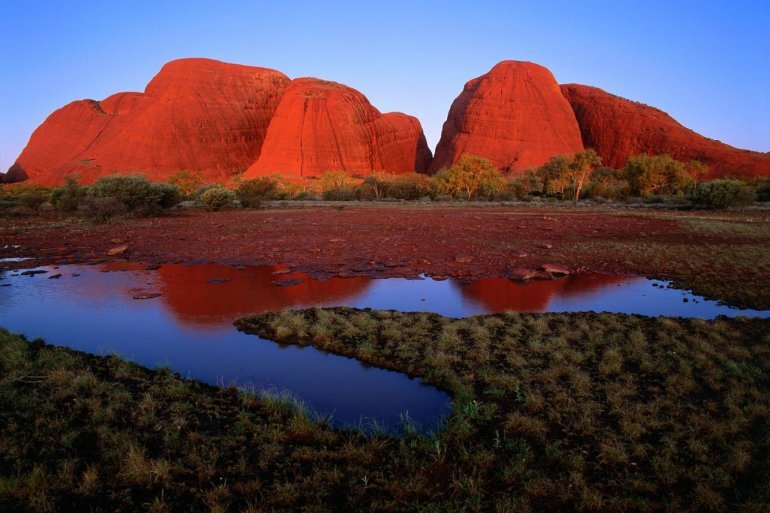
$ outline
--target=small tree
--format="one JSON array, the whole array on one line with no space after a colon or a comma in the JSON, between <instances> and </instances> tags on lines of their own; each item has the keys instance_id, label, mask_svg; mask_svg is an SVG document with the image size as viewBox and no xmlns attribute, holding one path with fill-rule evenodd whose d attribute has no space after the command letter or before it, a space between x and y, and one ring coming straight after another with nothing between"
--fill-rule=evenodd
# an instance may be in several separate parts
<instances>
[{"instance_id":1,"label":"small tree","mask_svg":"<svg viewBox=\"0 0 770 513\"><path fill-rule=\"evenodd\" d=\"M669 155L660 155L652 156L644 154L630 157L623 170L623 175L629 183L633 194L644 196L652 194L670 194L683 193L692 182L692 179L685 169L685 165Z\"/></svg>"},{"instance_id":2,"label":"small tree","mask_svg":"<svg viewBox=\"0 0 770 513\"><path fill-rule=\"evenodd\" d=\"M574 192L574 203L577 204L580 194L585 182L593 170L601 165L601 157L592 149L587 149L582 152L575 154L570 160L566 169L566 174L569 179Z\"/></svg>"},{"instance_id":3,"label":"small tree","mask_svg":"<svg viewBox=\"0 0 770 513\"><path fill-rule=\"evenodd\" d=\"M543 192L547 195L556 195L563 199L570 184L568 174L569 168L571 161L570 157L559 155L550 158L548 162L537 171L543 182Z\"/></svg>"},{"instance_id":4,"label":"small tree","mask_svg":"<svg viewBox=\"0 0 770 513\"><path fill-rule=\"evenodd\" d=\"M691 160L685 164L685 172L687 172L693 180L692 185L692 190L694 195L697 188L698 182L706 173L708 171L708 167L700 161L695 160Z\"/></svg>"},{"instance_id":5,"label":"small tree","mask_svg":"<svg viewBox=\"0 0 770 513\"><path fill-rule=\"evenodd\" d=\"M392 178L389 174L381 171L376 171L365 177L362 185L367 186L372 192L373 196L378 199L384 197L388 181Z\"/></svg>"},{"instance_id":6,"label":"small tree","mask_svg":"<svg viewBox=\"0 0 770 513\"><path fill-rule=\"evenodd\" d=\"M492 165L490 161L481 157L470 155L464 155L440 178L445 179L448 192L454 195L462 194L469 200L476 195L483 195L488 196L492 195L506 183L499 170Z\"/></svg>"}]
</instances>

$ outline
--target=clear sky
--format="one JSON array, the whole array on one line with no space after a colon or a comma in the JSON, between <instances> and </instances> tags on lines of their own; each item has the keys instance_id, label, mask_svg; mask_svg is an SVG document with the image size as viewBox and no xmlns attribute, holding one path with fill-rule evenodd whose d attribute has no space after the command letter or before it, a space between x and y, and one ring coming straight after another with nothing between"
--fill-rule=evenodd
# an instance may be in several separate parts
<instances>
[{"instance_id":1,"label":"clear sky","mask_svg":"<svg viewBox=\"0 0 770 513\"><path fill-rule=\"evenodd\" d=\"M362 91L381 112L400 111L419 117L430 146L434 149L450 105L467 80L484 73L501 59L529 60L549 67L559 82L594 85L621 96L658 107L701 134L743 148L770 152L770 0L502 1L341 1L131 0L34 0L0 0L0 172L7 169L25 146L32 132L52 111L71 101L85 98L102 99L117 91L140 91L165 62L182 57L203 57L277 69L291 77L314 76L341 82Z\"/></svg>"}]
</instances>

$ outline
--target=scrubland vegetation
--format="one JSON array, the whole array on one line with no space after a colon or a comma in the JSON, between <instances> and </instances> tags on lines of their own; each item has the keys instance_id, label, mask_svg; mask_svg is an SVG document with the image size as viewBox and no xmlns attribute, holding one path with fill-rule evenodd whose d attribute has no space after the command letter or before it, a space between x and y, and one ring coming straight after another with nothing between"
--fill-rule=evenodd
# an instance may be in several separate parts
<instances>
[{"instance_id":1,"label":"scrubland vegetation","mask_svg":"<svg viewBox=\"0 0 770 513\"><path fill-rule=\"evenodd\" d=\"M662 203L679 208L722 209L770 200L770 179L757 179L751 182L738 179L700 180L707 168L697 161L680 162L667 155L631 157L623 170L601 166L601 159L592 149L570 156L556 156L541 166L506 178L486 159L470 155L464 156L450 168L439 171L436 175L375 173L365 176L352 176L343 171L330 171L318 178L295 182L279 175L248 180L235 176L225 184L205 184L201 174L183 171L172 176L166 184L149 182L140 175L105 177L88 187L79 184L75 178L68 178L64 185L50 190L36 185L12 185L0 189L0 211L9 214L30 214L43 209L82 214L97 221L128 215L141 216L156 215L184 201L187 206L199 206L212 211L235 207L258 208L266 201L319 199L339 201L408 200L548 201L589 199L598 202L629 202Z\"/></svg>"},{"instance_id":2,"label":"scrubland vegetation","mask_svg":"<svg viewBox=\"0 0 770 513\"><path fill-rule=\"evenodd\" d=\"M770 320L720 319L709 321L602 314L505 314L453 319L422 313L411 314L341 308L272 313L238 321L239 329L284 343L310 344L372 364L420 376L454 395L453 411L439 431L424 436L407 423L405 437L354 430L336 430L290 401L185 381L165 370L151 371L114 357L97 357L0 333L0 511L88 511L501 511L766 511L770 501Z\"/></svg>"}]
</instances>

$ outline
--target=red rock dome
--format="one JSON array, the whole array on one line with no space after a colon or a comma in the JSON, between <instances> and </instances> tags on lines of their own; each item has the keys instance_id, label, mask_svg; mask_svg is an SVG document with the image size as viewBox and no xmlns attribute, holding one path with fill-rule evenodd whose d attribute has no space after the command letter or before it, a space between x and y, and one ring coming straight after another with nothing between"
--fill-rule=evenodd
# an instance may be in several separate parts
<instances>
[{"instance_id":1,"label":"red rock dome","mask_svg":"<svg viewBox=\"0 0 770 513\"><path fill-rule=\"evenodd\" d=\"M152 180L163 180L181 170L200 172L209 181L220 180L245 170L258 157L269 122L289 81L285 75L270 69L230 64L207 59L182 59L167 63L148 85L144 93L118 93L100 102L89 100L75 101L54 112L33 133L28 144L12 167L17 174L24 173L34 182L46 185L61 184L66 176L76 174L87 184L104 175L142 173Z\"/></svg>"},{"instance_id":2,"label":"red rock dome","mask_svg":"<svg viewBox=\"0 0 770 513\"><path fill-rule=\"evenodd\" d=\"M321 176L324 172L341 170L351 174L365 175L380 170L396 173L426 172L432 156L417 118L399 113L381 114L360 92L339 83L312 78L300 78L292 81L280 102L267 132L260 157L247 171L245 178L278 174L300 177Z\"/></svg>"},{"instance_id":3,"label":"red rock dome","mask_svg":"<svg viewBox=\"0 0 770 513\"><path fill-rule=\"evenodd\" d=\"M464 154L472 154L486 158L503 171L517 171L544 164L552 155L582 152L583 146L575 116L553 76L546 68L529 62L502 61L487 73L466 83L463 91L452 104L430 170L434 172L452 165Z\"/></svg>"},{"instance_id":4,"label":"red rock dome","mask_svg":"<svg viewBox=\"0 0 770 513\"><path fill-rule=\"evenodd\" d=\"M770 175L770 155L736 148L705 137L683 126L665 112L652 107L616 96L594 87L572 84L561 86L562 91L574 110L581 132L585 146L595 149L602 158L604 164L617 168L623 167L630 156L644 153L653 154L669 154L680 161L698 160L708 166L707 179L735 175L750 177Z\"/></svg>"}]
</instances>

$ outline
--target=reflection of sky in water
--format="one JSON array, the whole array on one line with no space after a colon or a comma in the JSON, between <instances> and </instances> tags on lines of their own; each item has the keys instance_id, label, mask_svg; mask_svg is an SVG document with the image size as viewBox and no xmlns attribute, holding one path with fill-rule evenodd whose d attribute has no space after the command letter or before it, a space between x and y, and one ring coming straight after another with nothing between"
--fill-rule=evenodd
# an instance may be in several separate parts
<instances>
[{"instance_id":1,"label":"reflection of sky in water","mask_svg":"<svg viewBox=\"0 0 770 513\"><path fill-rule=\"evenodd\" d=\"M167 265L156 271L128 270L102 273L100 267L66 266L32 277L18 275L18 270L2 273L0 286L0 326L54 343L94 353L114 352L148 366L168 365L184 376L214 384L234 382L264 388L287 389L318 411L334 412L335 421L357 423L361 417L376 419L395 427L403 410L419 421L429 423L447 412L447 395L396 372L367 367L354 360L317 351L312 348L286 347L238 332L231 324L235 318L251 313L293 307L344 305L408 311L430 311L453 317L511 309L526 311L603 311L712 318L717 315L757 314L728 308L678 290L665 288L665 283L636 278L586 275L544 282L516 283L503 279L487 279L474 282L364 278L313 280L301 273L273 274L277 268L264 267L241 269L212 265L200 266ZM133 300L135 293L161 291L164 296L147 300ZM295 285L275 286L274 281L303 279ZM58 279L46 279L57 272L63 275Z\"/></svg>"}]
</instances>

